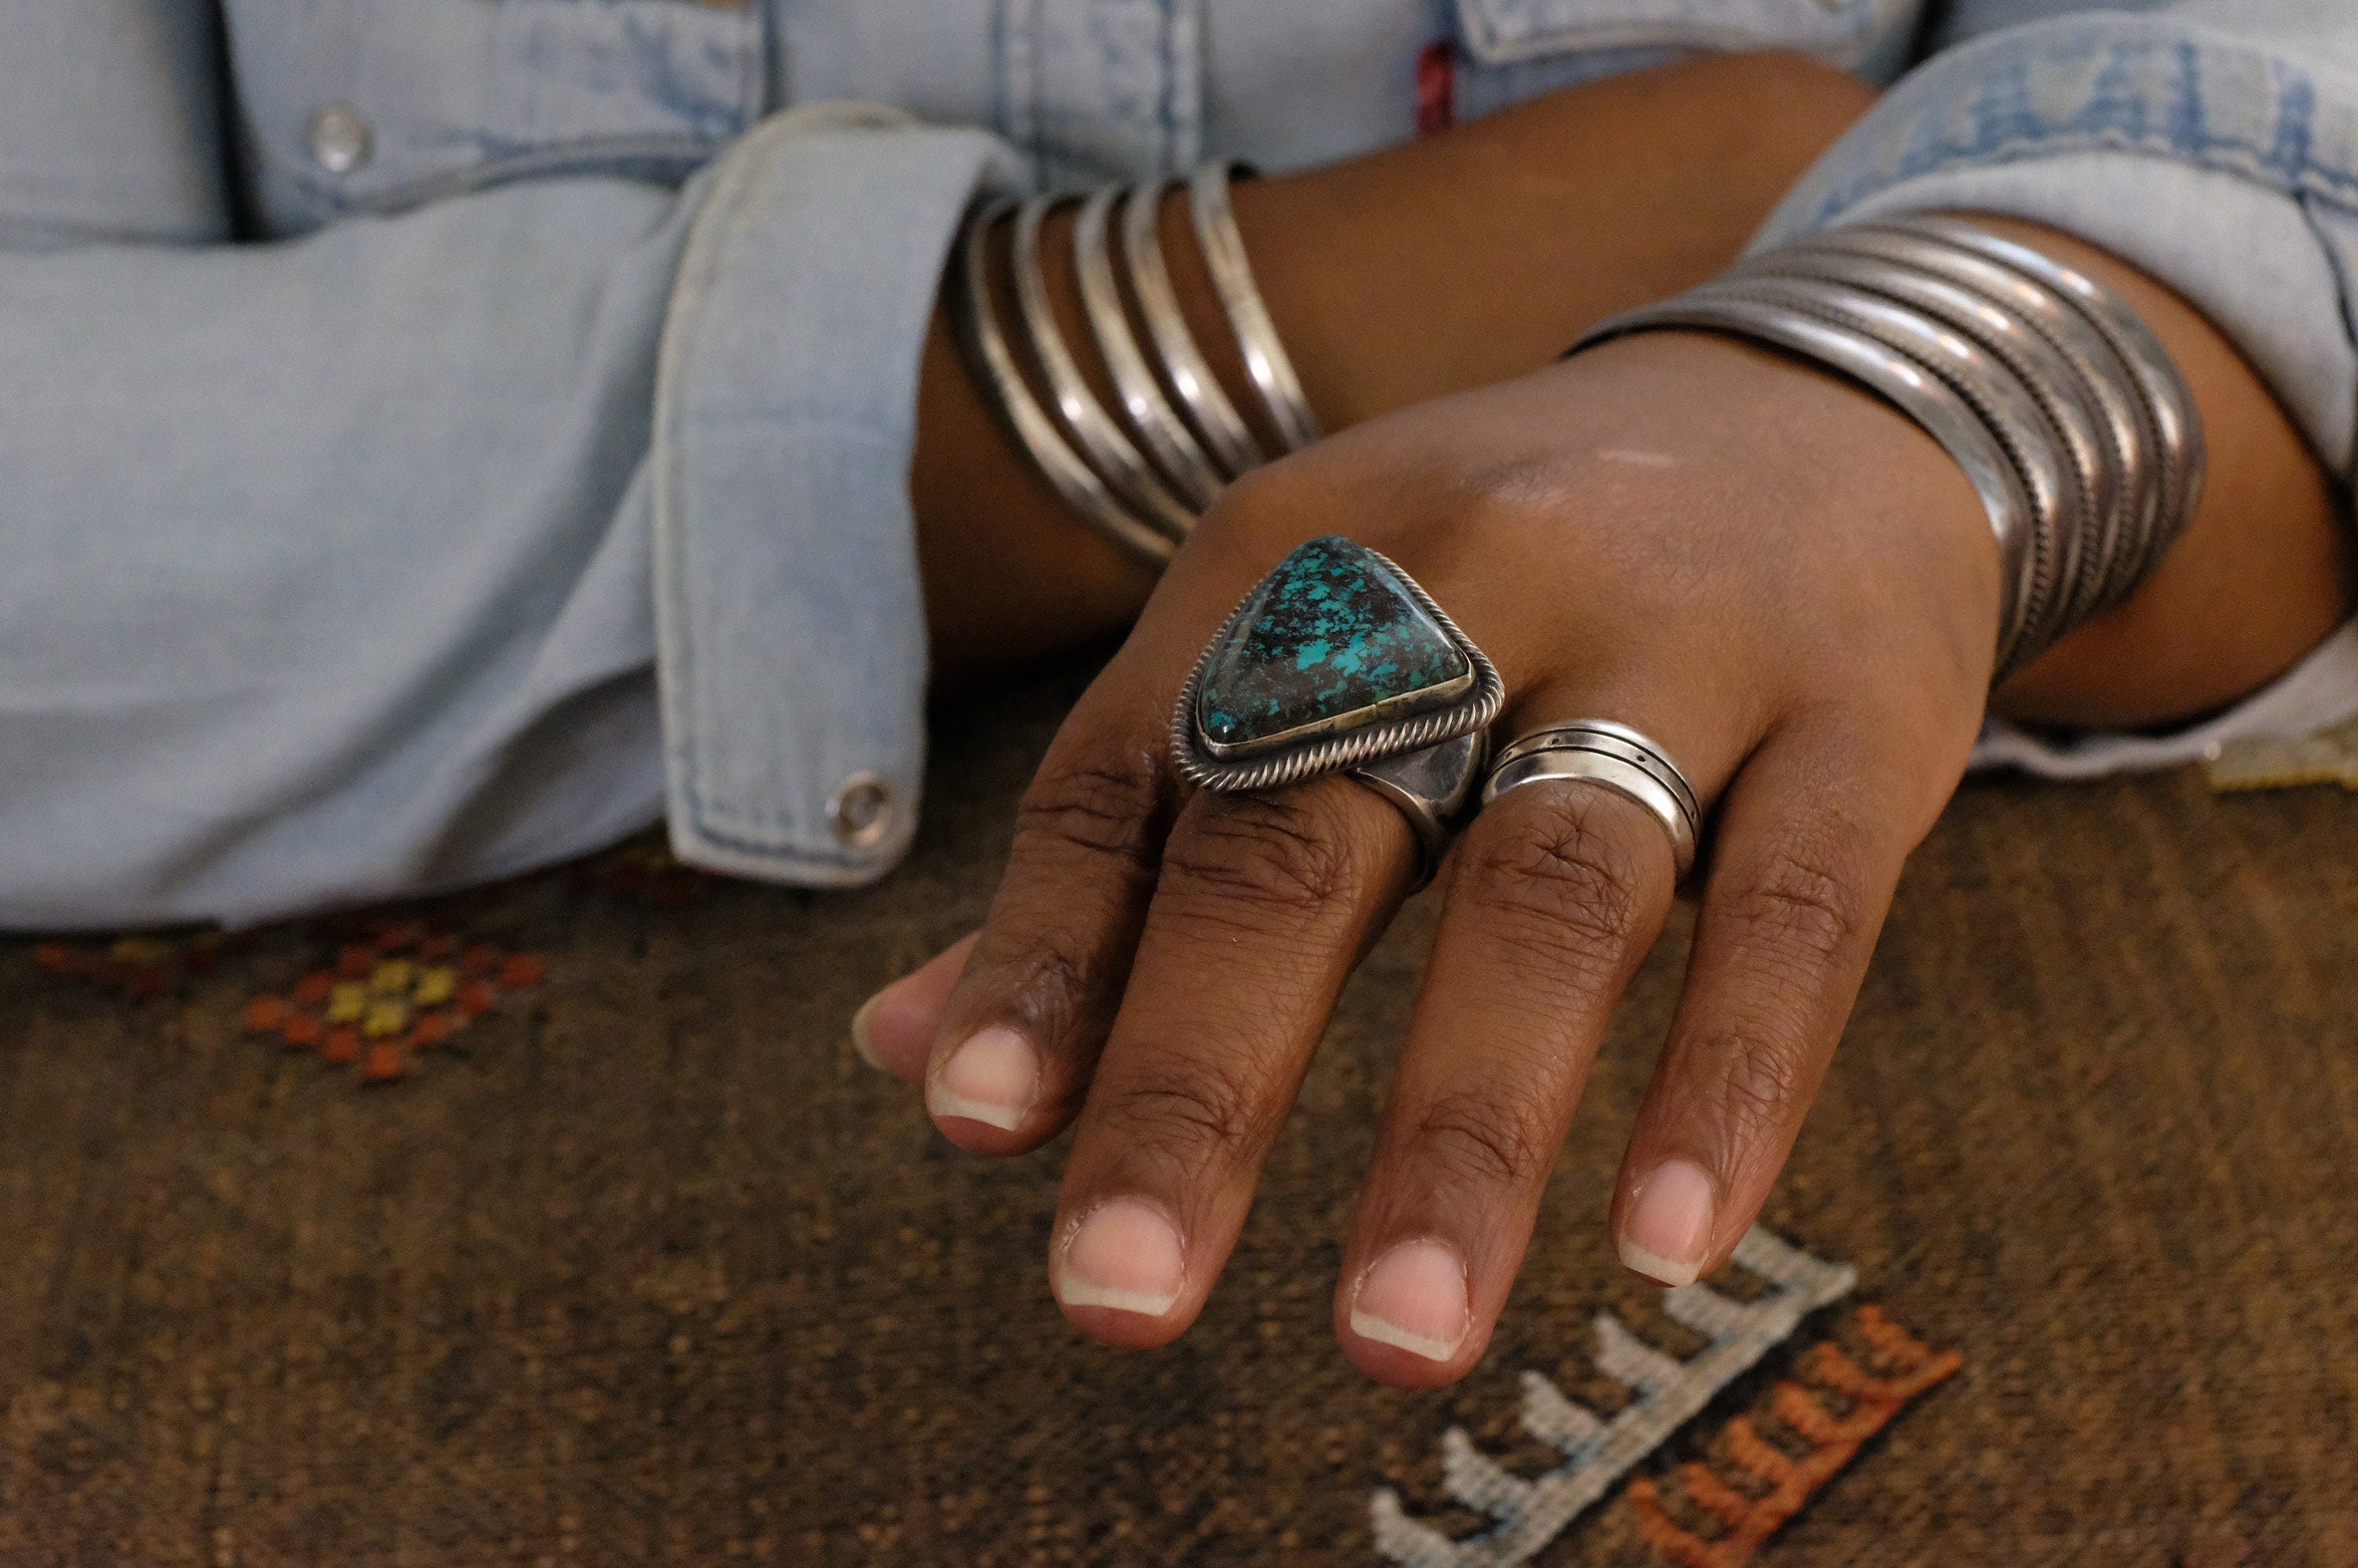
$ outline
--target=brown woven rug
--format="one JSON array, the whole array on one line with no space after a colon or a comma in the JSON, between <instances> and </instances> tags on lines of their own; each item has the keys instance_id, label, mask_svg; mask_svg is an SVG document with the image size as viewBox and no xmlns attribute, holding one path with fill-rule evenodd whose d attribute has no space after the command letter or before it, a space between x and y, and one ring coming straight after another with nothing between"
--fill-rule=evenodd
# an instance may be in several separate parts
<instances>
[{"instance_id":1,"label":"brown woven rug","mask_svg":"<svg viewBox=\"0 0 2358 1568\"><path fill-rule=\"evenodd\" d=\"M1676 1356L1696 1345L1609 1256L1601 1206L1680 966L1672 941L1641 977L1565 1155L1538 1242L1485 1368L1453 1391L1410 1396L1366 1384L1332 1346L1328 1307L1338 1240L1433 911L1412 906L1355 984L1210 1312L1181 1346L1127 1357L1077 1340L1047 1298L1042 1260L1061 1148L1003 1165L960 1158L843 1043L857 1001L975 922L990 892L1010 806L1075 677L944 719L928 829L909 868L871 892L817 897L686 875L643 850L386 917L277 929L222 944L0 946L0 1563L1376 1563L1368 1498L1382 1486L1454 1538L1484 1524L1444 1490L1442 1435L1453 1424L1518 1476L1563 1460L1517 1426L1526 1368L1608 1414L1626 1395L1594 1369L1594 1314L1608 1309ZM2335 788L2214 800L2193 774L2076 788L1970 786L1911 870L1855 1024L1767 1220L1785 1238L1859 1271L1855 1299L1963 1366L1843 1453L1753 1559L1762 1563L2358 1563L2358 1215L2347 1177L2358 1151L2358 806ZM1812 1422L1859 1409L1837 1392L1791 1406L1826 1340L1870 1356L1849 1303L1821 1314L1639 1469L1677 1545L1618 1487L1533 1560L1575 1564L1740 1562L1765 1483L1710 1488L1746 1433L1806 1463Z\"/></svg>"}]
</instances>

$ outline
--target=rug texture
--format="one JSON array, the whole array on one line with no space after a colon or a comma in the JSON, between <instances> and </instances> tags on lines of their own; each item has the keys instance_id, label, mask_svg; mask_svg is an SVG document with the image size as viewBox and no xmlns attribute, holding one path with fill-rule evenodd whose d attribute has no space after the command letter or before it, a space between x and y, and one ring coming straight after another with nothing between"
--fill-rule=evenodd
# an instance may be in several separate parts
<instances>
[{"instance_id":1,"label":"rug texture","mask_svg":"<svg viewBox=\"0 0 2358 1568\"><path fill-rule=\"evenodd\" d=\"M1352 986L1210 1310L1180 1345L1133 1356L1083 1343L1048 1299L1043 1261L1063 1143L1003 1164L961 1157L933 1135L914 1097L855 1059L844 1026L859 1000L978 922L1005 847L1011 805L1077 682L1071 675L941 719L925 831L907 868L867 892L809 895L678 872L648 848L425 906L208 940L0 942L0 1564L1377 1564L1372 1497L1456 1541L1484 1526L1444 1485L1443 1437L1522 1477L1562 1459L1523 1427L1527 1370L1607 1416L1628 1396L1595 1366L1599 1312L1677 1357L1705 1342L1612 1260L1603 1206L1684 957L1675 931L1639 977L1567 1144L1531 1256L1484 1366L1453 1390L1409 1395L1366 1383L1333 1346L1328 1311L1341 1236L1435 911L1413 903ZM1852 1028L1765 1223L1810 1256L1856 1270L1855 1289L1816 1314L1531 1560L1546 1564L2358 1564L2358 805L2337 787L2215 798L2190 773L2075 787L1972 784L1911 865ZM1731 1443L1785 1480L1719 1487Z\"/></svg>"}]
</instances>

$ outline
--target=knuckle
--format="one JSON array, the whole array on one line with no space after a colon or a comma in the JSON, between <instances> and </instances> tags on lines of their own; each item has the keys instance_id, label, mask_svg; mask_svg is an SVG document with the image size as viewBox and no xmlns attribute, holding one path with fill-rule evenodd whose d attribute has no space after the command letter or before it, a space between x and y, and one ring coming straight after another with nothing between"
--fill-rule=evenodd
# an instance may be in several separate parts
<instances>
[{"instance_id":1,"label":"knuckle","mask_svg":"<svg viewBox=\"0 0 2358 1568\"><path fill-rule=\"evenodd\" d=\"M1198 797L1198 807L1184 815L1163 852L1163 895L1183 904L1244 903L1260 908L1296 914L1316 913L1347 896L1363 880L1363 854L1353 833L1315 803L1319 796L1304 794L1282 799L1257 795Z\"/></svg>"},{"instance_id":2,"label":"knuckle","mask_svg":"<svg viewBox=\"0 0 2358 1568\"><path fill-rule=\"evenodd\" d=\"M1729 1033L1714 1036L1698 1047L1698 1087L1703 1110L1739 1145L1779 1138L1799 1108L1807 1085L1803 1051L1795 1044L1759 1035Z\"/></svg>"},{"instance_id":3,"label":"knuckle","mask_svg":"<svg viewBox=\"0 0 2358 1568\"><path fill-rule=\"evenodd\" d=\"M1853 948L1867 925L1865 902L1855 879L1833 854L1789 842L1773 849L1743 880L1731 900L1731 910L1750 941L1764 946L1786 962L1806 966L1813 973L1836 966Z\"/></svg>"},{"instance_id":4,"label":"knuckle","mask_svg":"<svg viewBox=\"0 0 2358 1568\"><path fill-rule=\"evenodd\" d=\"M1008 967L1004 979L1004 991L1020 1000L1022 1010L1042 1038L1058 1041L1084 1025L1102 1029L1118 983L1118 973L1109 973L1109 960L1101 957L1095 964L1072 950L1052 932L1046 932Z\"/></svg>"},{"instance_id":5,"label":"knuckle","mask_svg":"<svg viewBox=\"0 0 2358 1568\"><path fill-rule=\"evenodd\" d=\"M1349 509L1347 496L1356 485L1355 476L1314 448L1255 468L1228 483L1200 522L1190 546L1198 540L1229 557L1229 564L1239 569L1264 570L1284 548L1318 531L1320 521Z\"/></svg>"},{"instance_id":6,"label":"knuckle","mask_svg":"<svg viewBox=\"0 0 2358 1568\"><path fill-rule=\"evenodd\" d=\"M1415 1157L1455 1184L1518 1188L1538 1184L1552 1169L1558 1146L1551 1122L1528 1103L1492 1095L1454 1094L1436 1099L1419 1115L1412 1131Z\"/></svg>"},{"instance_id":7,"label":"knuckle","mask_svg":"<svg viewBox=\"0 0 2358 1568\"><path fill-rule=\"evenodd\" d=\"M1538 951L1541 956L1589 968L1612 967L1624 957L1639 923L1647 871L1628 841L1601 820L1595 791L1566 789L1552 792L1534 822L1484 843L1468 860L1454 897L1466 897L1506 939Z\"/></svg>"},{"instance_id":8,"label":"knuckle","mask_svg":"<svg viewBox=\"0 0 2358 1568\"><path fill-rule=\"evenodd\" d=\"M1087 856L1114 861L1134 871L1151 872L1155 865L1162 827L1168 820L1175 785L1167 773L1146 752L1098 756L1081 762L1043 769L1019 804L1016 826L1016 854L1078 851Z\"/></svg>"},{"instance_id":9,"label":"knuckle","mask_svg":"<svg viewBox=\"0 0 2358 1568\"><path fill-rule=\"evenodd\" d=\"M1257 1112L1260 1087L1249 1073L1188 1058L1174 1058L1139 1075L1126 1075L1120 1084L1104 1084L1090 1108L1124 1145L1157 1151L1186 1170L1236 1158L1255 1141L1262 1119Z\"/></svg>"}]
</instances>

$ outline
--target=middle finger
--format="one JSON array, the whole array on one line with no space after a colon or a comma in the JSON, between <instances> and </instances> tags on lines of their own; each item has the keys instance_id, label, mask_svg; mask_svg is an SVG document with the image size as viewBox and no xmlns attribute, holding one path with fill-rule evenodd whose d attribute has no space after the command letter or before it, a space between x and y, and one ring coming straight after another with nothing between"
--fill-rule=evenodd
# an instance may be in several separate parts
<instances>
[{"instance_id":1,"label":"middle finger","mask_svg":"<svg viewBox=\"0 0 2358 1568\"><path fill-rule=\"evenodd\" d=\"M1080 1118L1052 1243L1051 1278L1066 1315L1096 1338L1133 1347L1161 1345L1181 1334L1200 1310L1239 1232L1256 1179L1347 975L1404 893L1415 860L1414 841L1401 813L1366 787L1332 776L1278 795L1198 793L1174 822L1123 1002Z\"/></svg>"}]
</instances>

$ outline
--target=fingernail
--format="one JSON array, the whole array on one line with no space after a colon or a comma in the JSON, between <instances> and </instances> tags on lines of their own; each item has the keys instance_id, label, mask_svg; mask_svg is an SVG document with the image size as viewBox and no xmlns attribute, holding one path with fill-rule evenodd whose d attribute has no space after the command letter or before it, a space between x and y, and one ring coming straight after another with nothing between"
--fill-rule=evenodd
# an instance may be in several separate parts
<instances>
[{"instance_id":1,"label":"fingernail","mask_svg":"<svg viewBox=\"0 0 2358 1568\"><path fill-rule=\"evenodd\" d=\"M1007 1130L1018 1130L1038 1097L1040 1075L1039 1054L1025 1036L1005 1026L993 1026L979 1032L959 1046L933 1076L927 1086L926 1101L931 1115L968 1119Z\"/></svg>"},{"instance_id":2,"label":"fingernail","mask_svg":"<svg viewBox=\"0 0 2358 1568\"><path fill-rule=\"evenodd\" d=\"M1399 1242L1385 1252L1362 1278L1348 1318L1352 1331L1362 1337L1395 1346L1436 1362L1450 1361L1464 1342L1472 1325L1466 1265L1456 1249L1441 1241L1424 1239Z\"/></svg>"},{"instance_id":3,"label":"fingernail","mask_svg":"<svg viewBox=\"0 0 2358 1568\"><path fill-rule=\"evenodd\" d=\"M1090 1212L1076 1228L1066 1245L1056 1284L1057 1298L1066 1306L1098 1306L1158 1317L1170 1311L1184 1285L1184 1267L1179 1235L1168 1218L1149 1203L1127 1198L1108 1201Z\"/></svg>"},{"instance_id":4,"label":"fingernail","mask_svg":"<svg viewBox=\"0 0 2358 1568\"><path fill-rule=\"evenodd\" d=\"M875 1052L869 1030L870 1020L883 998L881 992L862 1004L854 1014L849 1024L850 1042L857 1055L871 1068L882 1070L882 1065Z\"/></svg>"},{"instance_id":5,"label":"fingernail","mask_svg":"<svg viewBox=\"0 0 2358 1568\"><path fill-rule=\"evenodd\" d=\"M1693 1282L1709 1250L1713 1229L1714 1198L1710 1179L1701 1168L1685 1159L1666 1160L1638 1185L1617 1243L1621 1260L1629 1268L1671 1287Z\"/></svg>"}]
</instances>

